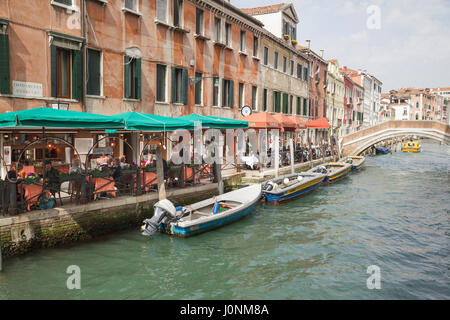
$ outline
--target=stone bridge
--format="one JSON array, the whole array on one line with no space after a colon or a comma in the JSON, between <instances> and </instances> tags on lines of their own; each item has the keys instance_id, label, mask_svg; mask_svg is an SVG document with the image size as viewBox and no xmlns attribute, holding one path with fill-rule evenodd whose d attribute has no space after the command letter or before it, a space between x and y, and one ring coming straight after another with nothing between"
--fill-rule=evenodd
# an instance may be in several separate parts
<instances>
[{"instance_id":1,"label":"stone bridge","mask_svg":"<svg viewBox=\"0 0 450 320\"><path fill-rule=\"evenodd\" d=\"M444 143L448 145L450 144L450 126L441 122L433 121L426 121L420 120L414 121L396 120L394 121L388 121L366 129L358 131L352 134L346 136L341 139L340 144L343 155L357 155L375 144L389 139L412 135L436 140Z\"/></svg>"}]
</instances>

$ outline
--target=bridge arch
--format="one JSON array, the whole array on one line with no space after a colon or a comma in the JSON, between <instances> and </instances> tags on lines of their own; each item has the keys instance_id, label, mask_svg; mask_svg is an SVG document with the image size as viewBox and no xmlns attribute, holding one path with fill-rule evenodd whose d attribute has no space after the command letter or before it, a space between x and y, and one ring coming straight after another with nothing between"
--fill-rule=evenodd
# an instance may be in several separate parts
<instances>
[{"instance_id":1,"label":"bridge arch","mask_svg":"<svg viewBox=\"0 0 450 320\"><path fill-rule=\"evenodd\" d=\"M370 147L376 144L389 139L397 138L407 136L412 136L412 135L424 138L429 138L434 140L440 142L450 145L449 141L436 134L426 132L408 131L398 132L390 133L374 137L374 138L365 141L357 146L354 150L352 154L358 155L365 150Z\"/></svg>"}]
</instances>

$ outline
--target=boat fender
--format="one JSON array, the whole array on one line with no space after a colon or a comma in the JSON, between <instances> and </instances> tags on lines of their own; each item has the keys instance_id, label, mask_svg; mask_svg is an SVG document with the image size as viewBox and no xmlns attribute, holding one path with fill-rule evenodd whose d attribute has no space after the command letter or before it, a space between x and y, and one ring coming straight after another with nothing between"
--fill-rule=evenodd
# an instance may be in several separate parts
<instances>
[{"instance_id":1,"label":"boat fender","mask_svg":"<svg viewBox=\"0 0 450 320\"><path fill-rule=\"evenodd\" d=\"M284 178L283 182L284 184L288 184L289 182L289 178Z\"/></svg>"},{"instance_id":2,"label":"boat fender","mask_svg":"<svg viewBox=\"0 0 450 320\"><path fill-rule=\"evenodd\" d=\"M218 202L216 200L213 207L213 215L217 214L219 211L219 207L220 207Z\"/></svg>"},{"instance_id":3,"label":"boat fender","mask_svg":"<svg viewBox=\"0 0 450 320\"><path fill-rule=\"evenodd\" d=\"M304 178L303 177L299 175L297 178L298 181L300 181Z\"/></svg>"}]
</instances>

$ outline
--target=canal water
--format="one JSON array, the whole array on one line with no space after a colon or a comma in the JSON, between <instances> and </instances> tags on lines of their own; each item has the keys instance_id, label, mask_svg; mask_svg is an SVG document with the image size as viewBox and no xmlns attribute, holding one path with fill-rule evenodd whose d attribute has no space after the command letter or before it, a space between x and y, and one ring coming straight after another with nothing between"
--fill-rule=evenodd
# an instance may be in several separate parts
<instances>
[{"instance_id":1,"label":"canal water","mask_svg":"<svg viewBox=\"0 0 450 320\"><path fill-rule=\"evenodd\" d=\"M0 299L450 299L450 265L449 178L450 148L423 139L423 152L416 154L399 152L368 158L363 170L334 185L322 186L311 194L281 207L260 205L253 214L233 224L217 230L187 239L180 239L158 234L151 239L141 236L138 230L127 232L94 242L66 248L48 249L4 261L4 270L0 274ZM71 265L79 266L81 273L81 290L69 290L66 286L67 277L66 270ZM367 268L372 265L379 266L381 288L369 290L367 286Z\"/></svg>"}]
</instances>

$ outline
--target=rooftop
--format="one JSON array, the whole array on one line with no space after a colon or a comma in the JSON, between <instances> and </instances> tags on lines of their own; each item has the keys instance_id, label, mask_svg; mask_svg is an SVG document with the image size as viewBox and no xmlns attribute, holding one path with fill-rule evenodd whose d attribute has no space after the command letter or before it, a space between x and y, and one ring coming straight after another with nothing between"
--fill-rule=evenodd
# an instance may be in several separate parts
<instances>
[{"instance_id":1,"label":"rooftop","mask_svg":"<svg viewBox=\"0 0 450 320\"><path fill-rule=\"evenodd\" d=\"M239 9L246 14L251 15L257 15L275 13L280 11L284 8L290 5L290 3L281 3L272 5L266 6L264 6L252 8L245 8Z\"/></svg>"}]
</instances>

